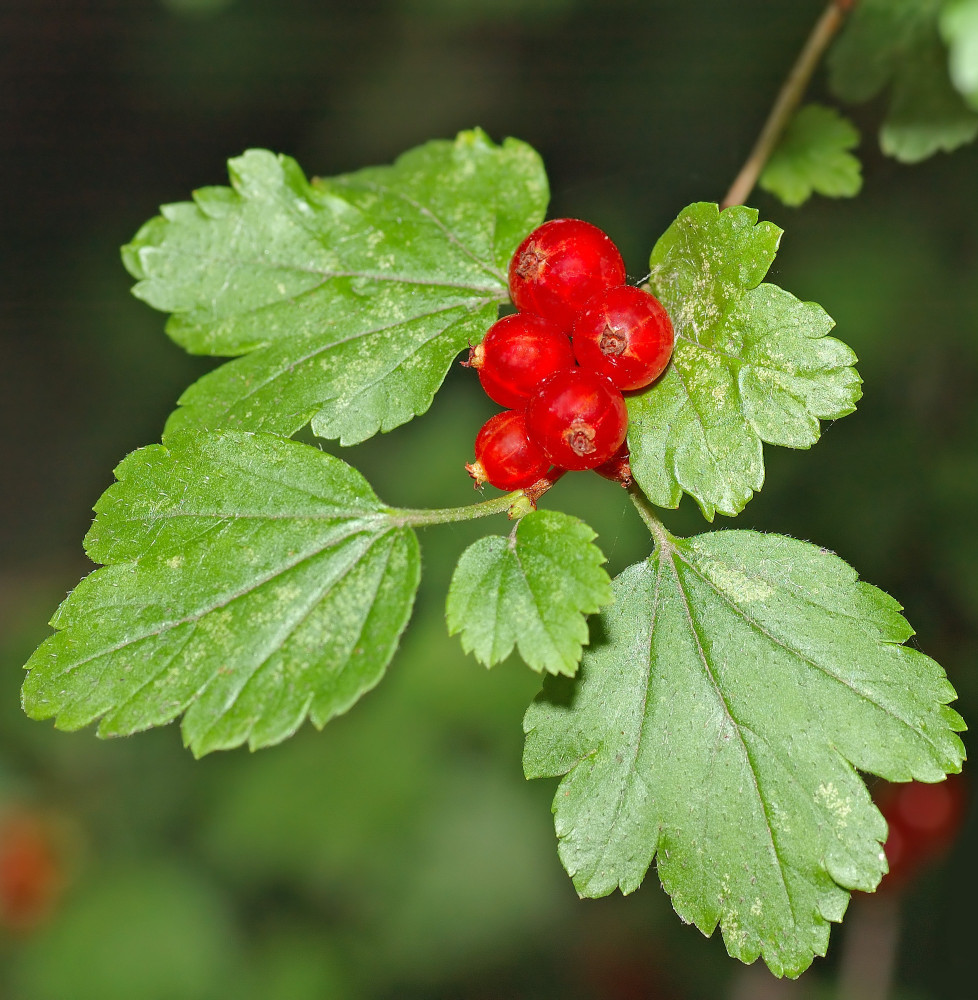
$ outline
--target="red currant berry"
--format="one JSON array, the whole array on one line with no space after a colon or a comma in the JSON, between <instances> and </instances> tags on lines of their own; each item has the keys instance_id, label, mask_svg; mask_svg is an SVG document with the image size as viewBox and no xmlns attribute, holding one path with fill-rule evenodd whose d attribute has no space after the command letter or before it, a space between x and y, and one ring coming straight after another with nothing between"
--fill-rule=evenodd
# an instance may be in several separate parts
<instances>
[{"instance_id":1,"label":"red currant berry","mask_svg":"<svg viewBox=\"0 0 978 1000\"><path fill-rule=\"evenodd\" d=\"M884 785L876 795L877 805L890 827L885 849L890 872L886 883L896 888L909 880L923 867L942 853L952 842L962 823L964 815L964 787L960 776L950 776L943 781L935 784L916 782Z\"/></svg>"},{"instance_id":2,"label":"red currant berry","mask_svg":"<svg viewBox=\"0 0 978 1000\"><path fill-rule=\"evenodd\" d=\"M575 354L580 365L606 375L620 389L625 391L643 388L656 379L665 368L672 354L674 339L672 324L664 307L651 293L632 286L621 286L596 294L586 305L575 321L572 338Z\"/></svg>"},{"instance_id":3,"label":"red currant berry","mask_svg":"<svg viewBox=\"0 0 978 1000\"><path fill-rule=\"evenodd\" d=\"M466 465L466 469L474 480L477 487L486 482L502 490L516 490L533 485L547 473L551 463L539 446L532 442L527 435L523 411L509 410L492 416L480 429L475 442L476 462Z\"/></svg>"},{"instance_id":4,"label":"red currant berry","mask_svg":"<svg viewBox=\"0 0 978 1000\"><path fill-rule=\"evenodd\" d=\"M624 284L626 275L624 263L616 245L603 231L589 223L573 219L557 219L545 223L529 234L519 246L510 263L509 282L511 297L518 309L544 316L569 332L575 316L592 296L603 290Z\"/></svg>"},{"instance_id":5,"label":"red currant berry","mask_svg":"<svg viewBox=\"0 0 978 1000\"><path fill-rule=\"evenodd\" d=\"M594 468L594 472L611 481L620 483L624 488L628 488L633 482L630 465L630 454L626 441L608 461Z\"/></svg>"},{"instance_id":6,"label":"red currant berry","mask_svg":"<svg viewBox=\"0 0 978 1000\"><path fill-rule=\"evenodd\" d=\"M490 327L482 343L471 349L467 365L477 369L482 388L492 400L505 407L522 408L542 380L562 368L574 366L573 350L568 336L556 325L531 313L518 313L502 318Z\"/></svg>"},{"instance_id":7,"label":"red currant berry","mask_svg":"<svg viewBox=\"0 0 978 1000\"><path fill-rule=\"evenodd\" d=\"M26 813L7 816L0 825L0 924L18 930L27 930L39 923L51 910L61 889L62 872L50 833L39 817Z\"/></svg>"},{"instance_id":8,"label":"red currant berry","mask_svg":"<svg viewBox=\"0 0 978 1000\"><path fill-rule=\"evenodd\" d=\"M529 403L526 412L526 426L531 439L537 442L549 459L560 468L571 470L593 469L611 459L625 440L627 428L627 412L621 392L604 375L581 368L567 368L556 373L544 381Z\"/></svg>"}]
</instances>

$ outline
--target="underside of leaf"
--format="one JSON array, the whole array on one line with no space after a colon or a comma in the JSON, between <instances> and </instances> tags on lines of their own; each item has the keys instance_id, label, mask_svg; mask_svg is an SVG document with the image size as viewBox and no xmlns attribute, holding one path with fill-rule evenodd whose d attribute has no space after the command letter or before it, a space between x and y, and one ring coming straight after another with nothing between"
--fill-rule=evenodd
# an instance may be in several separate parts
<instances>
[{"instance_id":1,"label":"underside of leaf","mask_svg":"<svg viewBox=\"0 0 978 1000\"><path fill-rule=\"evenodd\" d=\"M668 310L677 337L672 360L664 375L648 389L629 397L629 443L633 475L650 500L661 507L677 507L684 492L694 497L708 521L718 512L731 516L739 513L764 482L763 443L806 449L819 440L821 419L837 418L852 412L861 393L854 355L842 341L826 336L834 322L816 303L804 303L775 285L760 283L774 259L781 231L768 223L758 223L757 211L739 205L720 212L716 204L702 203L687 207L658 242L652 253L650 287Z\"/></svg>"},{"instance_id":2,"label":"underside of leaf","mask_svg":"<svg viewBox=\"0 0 978 1000\"><path fill-rule=\"evenodd\" d=\"M593 542L595 533L578 519L556 511L535 511L522 518L511 537L488 536L471 545L460 558L449 589L446 614L450 634L460 633L463 647L488 667L502 661L517 647L524 661L534 670L573 675L589 637L585 617L611 600L610 580L601 565L605 557Z\"/></svg>"},{"instance_id":3,"label":"underside of leaf","mask_svg":"<svg viewBox=\"0 0 978 1000\"><path fill-rule=\"evenodd\" d=\"M563 776L553 804L561 858L583 897L636 890L653 860L679 915L709 935L719 923L729 953L748 963L761 956L776 975L798 976L827 947L830 922L842 920L850 889L873 890L887 866L881 846L887 830L857 771L897 780L935 781L962 766L961 719L947 704L955 695L938 664L902 644L912 633L892 599L859 579L841 559L808 543L750 532L725 531L667 543L653 559L626 570L615 582L615 603L600 615L604 640L586 651L576 680L550 679L526 716L526 776Z\"/></svg>"},{"instance_id":4,"label":"underside of leaf","mask_svg":"<svg viewBox=\"0 0 978 1000\"><path fill-rule=\"evenodd\" d=\"M33 718L54 718L58 727L73 731L99 719L101 736L123 735L183 717L184 742L198 755L248 742L253 749L290 737L308 716L318 727L345 710L380 680L409 617L419 577L419 554L415 533L392 522L362 477L343 462L308 446L262 434L226 433L182 441L179 448L149 447L130 455L117 470L118 483L104 495L86 545L93 558L109 564L89 575L65 601L52 622L58 631L30 659L24 689L24 707Z\"/></svg>"},{"instance_id":5,"label":"underside of leaf","mask_svg":"<svg viewBox=\"0 0 978 1000\"><path fill-rule=\"evenodd\" d=\"M186 391L166 431L234 428L292 434L311 420L315 433L351 444L404 423L428 408L454 357L469 344L478 342L507 298L506 266L518 242L543 218L548 192L545 174L534 150L513 139L496 146L479 130L461 133L454 142L434 141L405 154L392 165L310 183L293 159L254 149L229 162L232 187L197 190L193 202L165 206L122 251L125 265L138 280L134 293L156 308L172 313L166 331L191 353L245 356L214 371Z\"/></svg>"}]
</instances>

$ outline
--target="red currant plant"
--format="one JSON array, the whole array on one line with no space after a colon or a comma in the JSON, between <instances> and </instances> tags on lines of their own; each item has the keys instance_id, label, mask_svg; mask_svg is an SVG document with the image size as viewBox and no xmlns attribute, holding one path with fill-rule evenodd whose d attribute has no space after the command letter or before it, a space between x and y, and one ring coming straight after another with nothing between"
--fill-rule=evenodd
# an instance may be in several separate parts
<instances>
[{"instance_id":1,"label":"red currant plant","mask_svg":"<svg viewBox=\"0 0 978 1000\"><path fill-rule=\"evenodd\" d=\"M913 634L897 604L825 549L785 537L728 529L677 539L657 513L693 496L707 519L739 513L764 482L763 443L806 449L818 441L821 421L852 413L861 391L852 351L829 334L833 322L822 309L766 281L782 232L743 204L792 118L806 80L849 4L831 4L724 209L706 202L685 208L651 251L648 285L672 318L676 348L661 378L626 398L633 501L651 534L652 553L610 582L591 529L566 513L533 509L550 481L463 508L412 510L385 505L349 464L290 437L309 424L314 434L352 445L425 413L454 359L481 340L508 299L508 270L518 245L543 221L549 187L537 154L516 139L496 146L477 130L419 147L389 166L309 182L293 160L256 149L230 162L231 187L202 188L190 203L166 206L123 251L138 297L170 315L166 331L190 352L235 357L187 389L157 444L122 461L84 544L98 568L61 605L52 623L57 630L32 657L23 693L27 713L73 730L98 720L100 736L120 736L181 718L184 742L197 755L242 744L265 747L291 736L307 717L320 727L380 681L409 619L421 569L416 528L508 512L518 520L510 534L483 538L462 554L448 596L448 627L488 666L517 649L530 668L552 676L526 714L526 775L562 778L553 806L561 858L583 897L637 889L652 862L679 915L709 935L719 924L729 953L747 962L761 956L776 974L797 975L826 950L830 923L841 919L852 889L872 890L885 872L886 825L857 772L932 782L961 767L963 721L948 705L956 696L938 664L903 643ZM911 63L893 52L889 15L915 21L919 0L877 0L860 7L834 65L851 92L867 37L885 53L895 78L894 113L907 133L901 81ZM811 125L788 133L779 169L809 189L825 190L824 167L849 154L835 136L814 156ZM586 615L601 616L592 646Z\"/></svg>"}]
</instances>

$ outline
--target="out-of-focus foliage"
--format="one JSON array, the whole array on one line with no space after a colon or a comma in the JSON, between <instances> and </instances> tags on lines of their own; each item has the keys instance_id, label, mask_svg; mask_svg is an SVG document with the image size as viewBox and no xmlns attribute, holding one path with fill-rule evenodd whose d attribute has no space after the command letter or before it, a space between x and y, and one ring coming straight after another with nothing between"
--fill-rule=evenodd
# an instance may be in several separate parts
<instances>
[{"instance_id":1,"label":"out-of-focus foliage","mask_svg":"<svg viewBox=\"0 0 978 1000\"><path fill-rule=\"evenodd\" d=\"M833 109L819 104L808 104L795 115L768 161L759 179L759 186L777 196L787 205L794 207L804 203L814 192L829 197L851 197L857 194L862 184L860 161L848 151L859 144L859 132L850 120Z\"/></svg>"},{"instance_id":2,"label":"out-of-focus foliage","mask_svg":"<svg viewBox=\"0 0 978 1000\"><path fill-rule=\"evenodd\" d=\"M163 5L177 15L196 16L206 16L218 14L224 11L233 4L236 0L159 0Z\"/></svg>"},{"instance_id":3,"label":"out-of-focus foliage","mask_svg":"<svg viewBox=\"0 0 978 1000\"><path fill-rule=\"evenodd\" d=\"M945 0L860 0L828 58L832 90L845 101L862 102L872 98L885 88L889 88L889 107L878 135L883 152L901 161L913 164L942 150L948 153L978 136L978 116L971 111L949 77L947 49L942 42L937 24Z\"/></svg>"},{"instance_id":4,"label":"out-of-focus foliage","mask_svg":"<svg viewBox=\"0 0 978 1000\"><path fill-rule=\"evenodd\" d=\"M971 105L978 110L978 0L948 0L941 14L940 25L941 33L949 49L950 71L951 79L955 86Z\"/></svg>"}]
</instances>

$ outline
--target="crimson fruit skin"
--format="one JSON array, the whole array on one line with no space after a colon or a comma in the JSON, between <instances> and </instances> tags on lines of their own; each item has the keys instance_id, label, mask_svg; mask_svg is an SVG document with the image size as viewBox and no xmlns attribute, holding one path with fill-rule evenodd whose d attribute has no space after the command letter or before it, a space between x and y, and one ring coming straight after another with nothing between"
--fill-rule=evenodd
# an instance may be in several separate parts
<instances>
[{"instance_id":1,"label":"crimson fruit skin","mask_svg":"<svg viewBox=\"0 0 978 1000\"><path fill-rule=\"evenodd\" d=\"M468 364L477 369L481 385L488 396L502 406L509 408L523 408L542 380L557 370L574 365L574 354L569 338L558 326L543 318L531 313L518 313L504 317L491 326L482 343L471 349Z\"/></svg>"},{"instance_id":2,"label":"crimson fruit skin","mask_svg":"<svg viewBox=\"0 0 978 1000\"><path fill-rule=\"evenodd\" d=\"M579 364L605 375L622 391L631 391L647 387L664 371L671 357L674 344L674 332L669 316L657 298L643 289L631 286L620 286L597 294L591 298L575 320L572 339L575 355Z\"/></svg>"},{"instance_id":3,"label":"crimson fruit skin","mask_svg":"<svg viewBox=\"0 0 978 1000\"><path fill-rule=\"evenodd\" d=\"M633 479L630 466L630 452L626 441L609 460L595 467L593 471L609 481L616 482L626 489L632 485Z\"/></svg>"},{"instance_id":4,"label":"crimson fruit skin","mask_svg":"<svg viewBox=\"0 0 978 1000\"><path fill-rule=\"evenodd\" d=\"M519 310L540 315L554 322L569 334L576 315L592 296L606 289L623 285L626 277L624 261L614 242L599 228L582 220L570 219L557 219L546 222L530 233L519 246L510 262L509 283L511 299Z\"/></svg>"},{"instance_id":5,"label":"crimson fruit skin","mask_svg":"<svg viewBox=\"0 0 978 1000\"><path fill-rule=\"evenodd\" d=\"M530 439L527 433L523 411L508 410L490 417L477 434L475 445L476 462L466 465L466 469L475 481L477 487L486 482L502 490L517 490L533 485L549 471L551 462L539 446Z\"/></svg>"},{"instance_id":6,"label":"crimson fruit skin","mask_svg":"<svg viewBox=\"0 0 978 1000\"><path fill-rule=\"evenodd\" d=\"M623 396L607 377L584 368L572 367L556 372L544 381L527 406L526 425L530 438L537 442L549 459L559 468L576 471L596 468L612 459L626 438L628 417Z\"/></svg>"}]
</instances>

